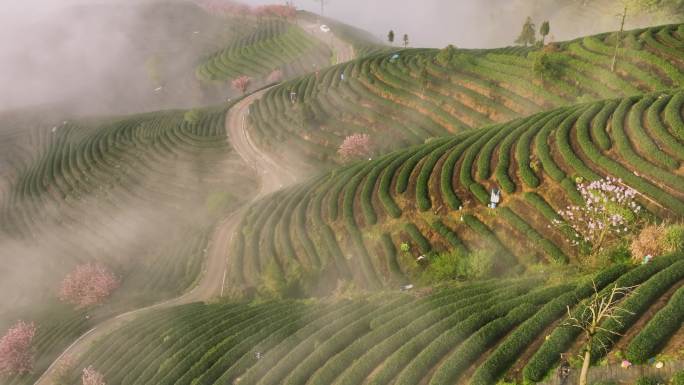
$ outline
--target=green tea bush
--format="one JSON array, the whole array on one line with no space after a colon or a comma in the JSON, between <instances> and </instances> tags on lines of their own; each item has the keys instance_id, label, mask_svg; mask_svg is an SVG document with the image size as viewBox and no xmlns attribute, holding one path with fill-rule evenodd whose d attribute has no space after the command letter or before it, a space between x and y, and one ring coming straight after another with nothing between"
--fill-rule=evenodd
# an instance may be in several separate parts
<instances>
[{"instance_id":1,"label":"green tea bush","mask_svg":"<svg viewBox=\"0 0 684 385\"><path fill-rule=\"evenodd\" d=\"M638 378L635 384L636 385L664 385L667 383L661 377L657 376L645 376Z\"/></svg>"},{"instance_id":2,"label":"green tea bush","mask_svg":"<svg viewBox=\"0 0 684 385\"><path fill-rule=\"evenodd\" d=\"M684 385L684 370L680 371L679 371L674 374L671 380L671 384L674 385Z\"/></svg>"},{"instance_id":3,"label":"green tea bush","mask_svg":"<svg viewBox=\"0 0 684 385\"><path fill-rule=\"evenodd\" d=\"M684 225L680 224L677 224L666 227L662 240L664 248L670 252L675 252L684 251Z\"/></svg>"},{"instance_id":4,"label":"green tea bush","mask_svg":"<svg viewBox=\"0 0 684 385\"><path fill-rule=\"evenodd\" d=\"M680 328L684 319L684 289L679 289L672 297L666 306L655 315L635 338L631 341L627 348L626 356L630 360L637 363L644 363L651 357L655 356L664 345Z\"/></svg>"}]
</instances>

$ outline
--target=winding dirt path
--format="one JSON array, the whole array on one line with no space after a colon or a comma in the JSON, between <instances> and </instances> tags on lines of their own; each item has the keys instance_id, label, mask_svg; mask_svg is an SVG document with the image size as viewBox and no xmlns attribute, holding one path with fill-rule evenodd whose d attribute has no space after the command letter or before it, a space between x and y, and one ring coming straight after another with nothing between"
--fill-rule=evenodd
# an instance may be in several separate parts
<instances>
[{"instance_id":1,"label":"winding dirt path","mask_svg":"<svg viewBox=\"0 0 684 385\"><path fill-rule=\"evenodd\" d=\"M355 53L353 47L336 36L333 30L329 32L323 32L320 28L320 24L313 20L304 19L301 27L312 35L326 44L332 49L335 55L335 62L338 64L353 60L355 57Z\"/></svg>"},{"instance_id":2,"label":"winding dirt path","mask_svg":"<svg viewBox=\"0 0 684 385\"><path fill-rule=\"evenodd\" d=\"M127 312L103 321L82 335L63 351L33 385L53 385L55 372L61 361L68 357L76 359L84 355L95 342L133 320L139 315L155 310L201 301L209 300L223 295L227 269L227 259L232 238L241 218L251 203L266 195L297 182L296 170L288 167L287 163L271 157L256 146L249 134L247 120L250 105L262 97L269 89L264 89L248 96L230 108L225 119L226 131L231 145L243 160L253 169L260 179L260 185L257 194L241 208L218 224L209 242L207 255L199 281L190 291L178 297L152 305ZM352 47L332 34L321 31L318 24L307 24L304 28L311 30L312 34L333 48L337 64L354 59L354 52Z\"/></svg>"}]
</instances>

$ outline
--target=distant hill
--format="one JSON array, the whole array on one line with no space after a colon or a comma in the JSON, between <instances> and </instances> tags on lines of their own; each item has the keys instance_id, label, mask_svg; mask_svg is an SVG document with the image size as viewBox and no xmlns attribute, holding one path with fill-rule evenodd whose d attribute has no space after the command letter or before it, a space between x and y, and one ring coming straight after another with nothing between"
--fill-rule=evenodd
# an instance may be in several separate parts
<instances>
[{"instance_id":1,"label":"distant hill","mask_svg":"<svg viewBox=\"0 0 684 385\"><path fill-rule=\"evenodd\" d=\"M545 49L516 47L488 50L408 49L371 55L281 84L271 90L252 107L251 121L255 128L256 139L263 148L287 156L293 152L308 160L330 164L338 162L335 152L345 136L354 133L369 133L378 144L381 152L423 142L427 138L452 134L494 123L499 123L548 109L576 103L680 87L684 82L684 55L681 49L684 39L684 25L672 25L629 31L623 35L615 72L610 71L616 36L615 32L549 45ZM546 75L535 72L535 61L539 55L546 55L549 68ZM292 104L292 92L297 96Z\"/></svg>"}]
</instances>

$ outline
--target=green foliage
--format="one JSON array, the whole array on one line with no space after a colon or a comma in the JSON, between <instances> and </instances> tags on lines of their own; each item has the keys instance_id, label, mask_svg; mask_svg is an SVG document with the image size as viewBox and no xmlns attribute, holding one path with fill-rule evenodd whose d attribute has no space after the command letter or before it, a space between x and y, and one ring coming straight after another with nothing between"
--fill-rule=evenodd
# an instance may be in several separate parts
<instances>
[{"instance_id":1,"label":"green foliage","mask_svg":"<svg viewBox=\"0 0 684 385\"><path fill-rule=\"evenodd\" d=\"M659 311L630 343L627 348L626 356L630 360L636 363L645 363L649 358L654 357L670 338L673 335L679 330L684 320L684 288L680 288L672 297L666 306Z\"/></svg>"},{"instance_id":2,"label":"green foliage","mask_svg":"<svg viewBox=\"0 0 684 385\"><path fill-rule=\"evenodd\" d=\"M636 385L664 385L667 383L661 377L651 376L645 376L638 378L635 384Z\"/></svg>"},{"instance_id":3,"label":"green foliage","mask_svg":"<svg viewBox=\"0 0 684 385\"><path fill-rule=\"evenodd\" d=\"M200 80L212 81L233 79L245 75L256 78L265 78L276 68L284 68L286 73L292 71L305 72L301 62L306 62L309 69L312 64L322 67L329 64L331 50L327 45L293 23L273 18L269 18L253 28L245 28L242 36L238 39L233 39L229 45L207 56L196 68L196 75Z\"/></svg>"},{"instance_id":4,"label":"green foliage","mask_svg":"<svg viewBox=\"0 0 684 385\"><path fill-rule=\"evenodd\" d=\"M636 289L633 294L626 298L619 306L625 311L620 312L620 319L608 319L601 325L602 329L595 336L596 341L600 341L601 343L596 342L592 347L592 360L596 361L606 354L606 349L611 348L617 339L616 333L620 335L630 328L647 309L653 303L668 290L673 285L684 277L684 260L680 260L667 268L659 272ZM650 342L656 344L663 339L657 339ZM680 319L678 325L682 324ZM681 310L680 305L677 310ZM658 259L664 259L663 256ZM684 313L680 311L680 315Z\"/></svg>"},{"instance_id":5,"label":"green foliage","mask_svg":"<svg viewBox=\"0 0 684 385\"><path fill-rule=\"evenodd\" d=\"M480 279L489 278L493 272L494 264L494 256L492 252L480 251L479 252L467 253L454 249L454 250L438 254L430 260L430 263L424 272L423 277L425 281L435 283L443 281L458 279Z\"/></svg>"},{"instance_id":6,"label":"green foliage","mask_svg":"<svg viewBox=\"0 0 684 385\"><path fill-rule=\"evenodd\" d=\"M411 238L418 246L420 252L424 254L428 253L432 250L432 246L428 240L420 231L415 224L411 223L404 224L404 230L408 233Z\"/></svg>"},{"instance_id":7,"label":"green foliage","mask_svg":"<svg viewBox=\"0 0 684 385\"><path fill-rule=\"evenodd\" d=\"M673 376L671 382L672 385L684 385L684 370L683 370L676 372Z\"/></svg>"},{"instance_id":8,"label":"green foliage","mask_svg":"<svg viewBox=\"0 0 684 385\"><path fill-rule=\"evenodd\" d=\"M578 337L580 333L579 328L567 327L561 327L554 330L528 362L523 371L524 378L530 381L538 382L542 380L551 369L559 360L560 353L565 352ZM625 273L614 282L619 287L628 287L637 285L649 279L655 274L668 267L679 258L673 256L667 256L655 260L648 264L637 267ZM577 307L572 311L573 317L579 317L583 310L583 307ZM599 287L604 286L611 282L608 278L603 285L599 285L597 276L596 280ZM585 297L591 294L591 285L587 286L589 293L584 295ZM610 277L610 274L604 277Z\"/></svg>"},{"instance_id":9,"label":"green foliage","mask_svg":"<svg viewBox=\"0 0 684 385\"><path fill-rule=\"evenodd\" d=\"M457 53L456 48L452 45L448 45L448 46L440 50L438 54L435 57L436 61L442 66L445 67L451 63Z\"/></svg>"},{"instance_id":10,"label":"green foliage","mask_svg":"<svg viewBox=\"0 0 684 385\"><path fill-rule=\"evenodd\" d=\"M663 245L663 249L667 250L671 252L684 251L684 225L680 224L677 224L666 227L665 232L662 238Z\"/></svg>"},{"instance_id":11,"label":"green foliage","mask_svg":"<svg viewBox=\"0 0 684 385\"><path fill-rule=\"evenodd\" d=\"M563 74L566 65L564 61L564 56L556 53L542 52L531 53L531 55L534 59L533 70L535 74L543 80L552 80L560 78Z\"/></svg>"},{"instance_id":12,"label":"green foliage","mask_svg":"<svg viewBox=\"0 0 684 385\"><path fill-rule=\"evenodd\" d=\"M550 25L549 21L545 21L541 24L539 32L543 40L550 32Z\"/></svg>"},{"instance_id":13,"label":"green foliage","mask_svg":"<svg viewBox=\"0 0 684 385\"><path fill-rule=\"evenodd\" d=\"M197 124L201 121L202 117L201 113L200 111L196 109L191 109L193 110L186 111L184 115L184 121L189 124L193 125Z\"/></svg>"},{"instance_id":14,"label":"green foliage","mask_svg":"<svg viewBox=\"0 0 684 385\"><path fill-rule=\"evenodd\" d=\"M265 298L281 298L286 291L287 287L287 283L285 279L282 271L276 261L271 260L266 266L261 277L262 279L259 290L261 296Z\"/></svg>"},{"instance_id":15,"label":"green foliage","mask_svg":"<svg viewBox=\"0 0 684 385\"><path fill-rule=\"evenodd\" d=\"M596 258L600 266L608 266L612 264L620 264L629 263L632 257L631 252L629 248L629 243L624 240L620 242L604 249L600 250Z\"/></svg>"},{"instance_id":16,"label":"green foliage","mask_svg":"<svg viewBox=\"0 0 684 385\"><path fill-rule=\"evenodd\" d=\"M269 300L272 299L295 298L302 296L305 291L308 277L299 263L292 261L284 273L276 260L271 260L266 266L262 275L261 281L258 288L258 293L261 298Z\"/></svg>"},{"instance_id":17,"label":"green foliage","mask_svg":"<svg viewBox=\"0 0 684 385\"><path fill-rule=\"evenodd\" d=\"M532 21L531 17L527 17L523 25L521 33L515 41L515 43L526 46L535 44L536 40L536 27Z\"/></svg>"}]
</instances>

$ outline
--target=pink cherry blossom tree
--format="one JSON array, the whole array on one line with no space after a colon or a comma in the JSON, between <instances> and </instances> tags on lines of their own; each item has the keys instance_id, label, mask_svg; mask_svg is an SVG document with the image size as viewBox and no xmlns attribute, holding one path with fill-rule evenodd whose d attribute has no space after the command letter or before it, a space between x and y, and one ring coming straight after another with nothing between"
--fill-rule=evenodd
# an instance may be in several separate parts
<instances>
[{"instance_id":1,"label":"pink cherry blossom tree","mask_svg":"<svg viewBox=\"0 0 684 385\"><path fill-rule=\"evenodd\" d=\"M343 160L347 161L355 159L367 158L372 156L373 144L369 135L367 134L354 134L346 137L338 149L338 153Z\"/></svg>"},{"instance_id":2,"label":"pink cherry blossom tree","mask_svg":"<svg viewBox=\"0 0 684 385\"><path fill-rule=\"evenodd\" d=\"M249 77L244 75L232 80L231 84L233 88L239 91L243 94L246 92L250 84L252 79Z\"/></svg>"},{"instance_id":3,"label":"pink cherry blossom tree","mask_svg":"<svg viewBox=\"0 0 684 385\"><path fill-rule=\"evenodd\" d=\"M271 72L267 78L267 83L279 83L283 80L284 74L283 76L283 71L279 69L276 69Z\"/></svg>"},{"instance_id":4,"label":"pink cherry blossom tree","mask_svg":"<svg viewBox=\"0 0 684 385\"><path fill-rule=\"evenodd\" d=\"M9 328L5 334L0 340L0 376L10 376L23 374L32 371L34 360L33 353L31 349L33 340L36 332L36 327L34 323L29 323L19 320L16 324Z\"/></svg>"},{"instance_id":5,"label":"pink cherry blossom tree","mask_svg":"<svg viewBox=\"0 0 684 385\"><path fill-rule=\"evenodd\" d=\"M579 183L578 189L584 202L580 205L571 205L559 213L565 222L555 219L554 224L561 226L571 226L575 233L574 246L583 247L589 246L589 254L594 255L605 247L611 241L627 235L641 211L641 207L636 201L636 191L624 185L621 179L610 177L588 183Z\"/></svg>"},{"instance_id":6,"label":"pink cherry blossom tree","mask_svg":"<svg viewBox=\"0 0 684 385\"><path fill-rule=\"evenodd\" d=\"M120 282L113 272L103 265L92 263L87 263L76 267L73 271L66 276L62 282L59 292L59 297L62 301L76 305L78 307L85 307L95 305L100 303L112 294L111 293L119 287Z\"/></svg>"},{"instance_id":7,"label":"pink cherry blossom tree","mask_svg":"<svg viewBox=\"0 0 684 385\"><path fill-rule=\"evenodd\" d=\"M106 385L103 374L97 371L93 366L89 366L83 370L82 377L82 385Z\"/></svg>"}]
</instances>

